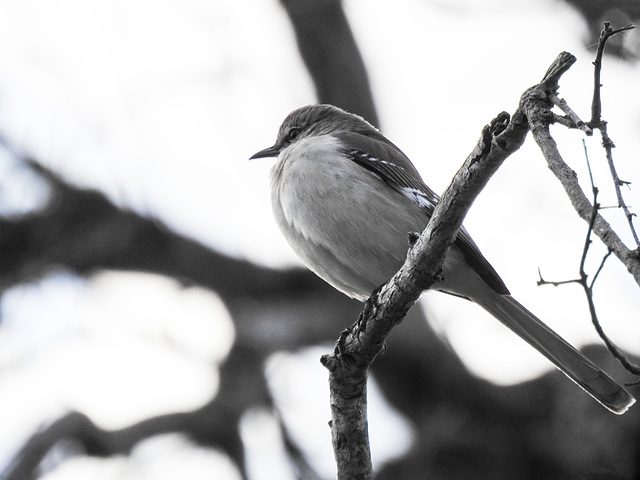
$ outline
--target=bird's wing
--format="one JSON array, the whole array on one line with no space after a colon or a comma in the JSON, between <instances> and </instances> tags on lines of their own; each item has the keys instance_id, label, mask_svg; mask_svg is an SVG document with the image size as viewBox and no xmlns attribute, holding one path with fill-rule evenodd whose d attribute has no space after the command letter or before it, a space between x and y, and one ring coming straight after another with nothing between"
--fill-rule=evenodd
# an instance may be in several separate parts
<instances>
[{"instance_id":1,"label":"bird's wing","mask_svg":"<svg viewBox=\"0 0 640 480\"><path fill-rule=\"evenodd\" d=\"M430 218L439 200L438 195L426 185L410 160L398 147L381 135L374 140L360 133L342 132L336 135L344 145L350 145L343 149L343 153L351 160L366 169L378 175L387 185L408 198L422 209L426 216ZM468 262L485 282L497 293L508 295L509 291L499 275L483 255L467 231L462 227L459 232L455 244L464 254Z\"/></svg>"}]
</instances>

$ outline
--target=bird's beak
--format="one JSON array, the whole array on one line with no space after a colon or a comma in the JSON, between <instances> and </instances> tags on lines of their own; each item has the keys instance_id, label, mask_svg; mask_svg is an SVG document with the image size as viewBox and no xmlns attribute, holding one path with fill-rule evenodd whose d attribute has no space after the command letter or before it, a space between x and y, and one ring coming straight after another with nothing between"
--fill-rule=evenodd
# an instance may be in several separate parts
<instances>
[{"instance_id":1,"label":"bird's beak","mask_svg":"<svg viewBox=\"0 0 640 480\"><path fill-rule=\"evenodd\" d=\"M251 156L249 159L250 160L261 158L275 157L279 156L281 150L279 146L275 145L271 147L269 147L258 152Z\"/></svg>"}]
</instances>

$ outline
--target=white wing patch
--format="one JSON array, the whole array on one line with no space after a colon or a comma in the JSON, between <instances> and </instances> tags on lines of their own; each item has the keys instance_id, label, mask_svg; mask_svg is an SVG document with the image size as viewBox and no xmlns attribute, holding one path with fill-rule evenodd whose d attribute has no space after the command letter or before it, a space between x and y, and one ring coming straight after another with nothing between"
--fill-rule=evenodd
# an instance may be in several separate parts
<instances>
[{"instance_id":1,"label":"white wing patch","mask_svg":"<svg viewBox=\"0 0 640 480\"><path fill-rule=\"evenodd\" d=\"M401 193L419 206L426 209L433 210L436 206L431 199L426 196L423 192L414 188L408 187L402 187L399 189L400 193Z\"/></svg>"},{"instance_id":2,"label":"white wing patch","mask_svg":"<svg viewBox=\"0 0 640 480\"><path fill-rule=\"evenodd\" d=\"M432 192L422 183L420 179L413 178L403 167L389 161L383 160L359 150L348 150L344 153L357 163L369 170L374 172L398 192L426 211L430 215L435 207L438 199L436 195Z\"/></svg>"}]
</instances>

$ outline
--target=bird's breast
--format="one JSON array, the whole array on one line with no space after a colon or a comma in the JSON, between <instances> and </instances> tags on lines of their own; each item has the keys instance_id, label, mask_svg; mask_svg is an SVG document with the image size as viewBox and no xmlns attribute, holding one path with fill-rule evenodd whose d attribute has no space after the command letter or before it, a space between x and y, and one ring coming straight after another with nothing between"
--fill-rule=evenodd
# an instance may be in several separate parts
<instances>
[{"instance_id":1,"label":"bird's breast","mask_svg":"<svg viewBox=\"0 0 640 480\"><path fill-rule=\"evenodd\" d=\"M272 172L272 206L277 223L294 250L311 269L337 288L352 296L369 295L372 290L387 280L399 269L405 258L408 246L407 237L409 232L422 230L427 222L426 216L417 205L391 188L375 174L363 168L342 154L344 147L336 137L326 135L301 140L282 152Z\"/></svg>"}]
</instances>

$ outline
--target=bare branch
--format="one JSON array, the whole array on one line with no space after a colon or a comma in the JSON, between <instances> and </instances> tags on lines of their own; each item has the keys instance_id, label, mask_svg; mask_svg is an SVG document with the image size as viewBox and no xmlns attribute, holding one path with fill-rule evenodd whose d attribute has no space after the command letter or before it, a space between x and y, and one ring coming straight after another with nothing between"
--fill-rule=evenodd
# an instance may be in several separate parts
<instances>
[{"instance_id":1,"label":"bare branch","mask_svg":"<svg viewBox=\"0 0 640 480\"><path fill-rule=\"evenodd\" d=\"M640 367L629 361L619 348L615 345L604 331L597 315L593 293L595 282L611 252L611 250L604 256L590 284L588 282L588 276L585 270L585 264L591 242L591 235L600 206L597 201L598 189L595 185L585 144L585 157L587 162L593 195L593 208L579 269L580 275L580 281L578 282L582 287L586 296L593 325L596 331L613 357L617 359L626 370L635 375L640 375Z\"/></svg>"},{"instance_id":2,"label":"bare branch","mask_svg":"<svg viewBox=\"0 0 640 480\"><path fill-rule=\"evenodd\" d=\"M579 266L579 278L570 280L560 281L547 281L543 279L540 270L538 285L552 285L557 286L572 283L576 283L580 285L585 293L592 322L596 331L611 354L626 370L635 375L640 375L640 366L629 361L625 355L613 342L604 331L601 325L596 311L593 290L595 283L607 260L612 253L610 249L602 260L590 284L585 268L586 261L590 247L592 243L591 236L600 206L597 201L597 197L599 192L594 182L586 145L583 140L585 154L593 196L593 206ZM626 384L635 386L638 382Z\"/></svg>"},{"instance_id":3,"label":"bare branch","mask_svg":"<svg viewBox=\"0 0 640 480\"><path fill-rule=\"evenodd\" d=\"M571 202L579 216L587 222L591 220L593 206L587 198L579 185L576 174L564 161L558 150L556 142L551 136L549 129L549 123L554 119L550 111L552 104L547 97L551 93L555 94L558 83L546 82L546 86L550 89L545 92L538 88L531 89L523 96L521 107L529 122L530 129L535 140L541 149L549 167L559 180L564 188ZM640 286L640 249L633 251L626 246L609 224L601 215L597 214L594 223L594 232L602 241L626 267L636 281Z\"/></svg>"},{"instance_id":4,"label":"bare branch","mask_svg":"<svg viewBox=\"0 0 640 480\"><path fill-rule=\"evenodd\" d=\"M595 67L594 72L594 93L592 103L592 111L591 124L597 124L601 122L601 98L600 94L601 88L601 72L602 60L606 43L609 38L619 33L633 29L635 25L631 24L618 29L612 29L610 23L611 22L604 22L604 27L601 33L597 49L596 58L593 63Z\"/></svg>"},{"instance_id":5,"label":"bare branch","mask_svg":"<svg viewBox=\"0 0 640 480\"><path fill-rule=\"evenodd\" d=\"M597 315L593 293L593 288L598 277L603 268L606 261L611 256L611 251L604 255L599 266L590 283L584 267L591 242L591 235L599 207L594 198L594 207L585 242L579 268L579 273L580 277L576 279L557 281L548 281L543 278L539 269L539 278L537 285L549 285L558 286L573 283L580 285L585 293L592 323L596 331L611 354L626 370L635 375L640 375L640 367L629 360L626 356L613 342L604 331ZM627 386L640 384L640 382L626 383Z\"/></svg>"},{"instance_id":6,"label":"bare branch","mask_svg":"<svg viewBox=\"0 0 640 480\"><path fill-rule=\"evenodd\" d=\"M596 279L603 267L606 260L609 256L610 252L604 257L590 285L587 280L588 277L584 269L584 266L588 250L591 243L590 237L596 219L599 206L595 198L597 191L594 186L594 206L582 258L580 264L580 284L585 292L592 321L595 329L609 351L621 364L626 370L635 375L640 375L640 366L630 362L622 352L605 333L598 318L593 297L593 289ZM633 385L639 382L627 383L627 385Z\"/></svg>"},{"instance_id":7,"label":"bare branch","mask_svg":"<svg viewBox=\"0 0 640 480\"><path fill-rule=\"evenodd\" d=\"M591 136L593 133L592 129L586 123L582 121L576 113L570 108L565 100L560 98L555 94L550 94L549 97L553 104L559 107L573 123L572 128L577 128L583 131L586 135Z\"/></svg>"},{"instance_id":8,"label":"bare branch","mask_svg":"<svg viewBox=\"0 0 640 480\"><path fill-rule=\"evenodd\" d=\"M562 285L573 283L580 283L580 279L573 279L567 280L553 281L547 280L543 278L540 268L538 268L538 270L539 278L537 282L537 286L549 285L556 286L556 287Z\"/></svg>"},{"instance_id":9,"label":"bare branch","mask_svg":"<svg viewBox=\"0 0 640 480\"><path fill-rule=\"evenodd\" d=\"M548 94L555 94L560 76L576 61L575 57L563 51L553 62L540 84L527 90L521 98L520 106L510 121L506 113L500 114L490 125L485 127L480 141L443 195L425 231L417 238L412 238L406 262L398 273L388 282L375 291L366 303L357 323L342 333L332 354L323 356L322 362L330 372L332 419L332 440L338 466L338 479L356 478L369 479L373 476L368 439L366 409L366 385L368 368L384 347L385 341L393 327L400 323L422 292L438 280L444 258L472 202L492 175L507 157L523 143L528 126L532 131L551 167L557 171L575 206L592 223L593 229L621 258L632 256L599 214L592 215L593 208L582 192L573 173L563 162L548 129L549 123L554 120ZM631 264L628 268L640 284L640 265Z\"/></svg>"},{"instance_id":10,"label":"bare branch","mask_svg":"<svg viewBox=\"0 0 640 480\"><path fill-rule=\"evenodd\" d=\"M526 122L522 114L517 110L510 122L509 114L501 113L484 129L480 140L443 195L426 229L418 238L414 238L405 263L399 272L387 283L375 291L366 303L358 321L354 326L342 333L333 353L322 358L322 363L330 370L330 380L332 419L332 440L338 466L338 479L370 479L373 475L368 441L366 407L366 383L368 368L383 348L387 337L395 325L399 324L423 291L438 280L444 258L455 238L465 216L473 201L493 174L508 156L521 146L527 133Z\"/></svg>"},{"instance_id":11,"label":"bare branch","mask_svg":"<svg viewBox=\"0 0 640 480\"><path fill-rule=\"evenodd\" d=\"M621 180L617 173L613 159L612 150L615 146L614 142L610 138L607 131L607 122L601 119L601 113L602 109L601 104L601 71L603 54L607 40L611 37L619 33L633 29L636 26L631 24L618 29L612 29L609 22L604 22L604 26L599 39L596 57L594 61L594 89L592 103L592 117L589 123L589 127L600 130L602 137L602 144L605 150L607 160L613 181L618 203L618 207L622 208L628 223L637 248L640 249L640 239L635 229L633 218L635 214L631 213L623 198L621 190L621 186L628 183Z\"/></svg>"}]
</instances>

